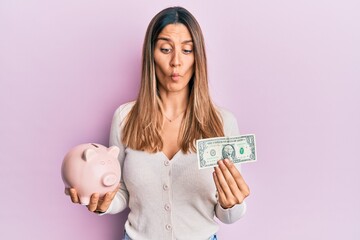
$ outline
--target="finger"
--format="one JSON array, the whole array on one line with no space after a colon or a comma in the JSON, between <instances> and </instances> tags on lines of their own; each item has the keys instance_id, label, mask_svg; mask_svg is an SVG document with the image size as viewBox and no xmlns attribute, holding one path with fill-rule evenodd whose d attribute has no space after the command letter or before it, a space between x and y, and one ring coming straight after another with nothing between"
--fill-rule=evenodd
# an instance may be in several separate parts
<instances>
[{"instance_id":1,"label":"finger","mask_svg":"<svg viewBox=\"0 0 360 240\"><path fill-rule=\"evenodd\" d=\"M217 174L219 177L219 181L221 185L225 192L226 196L226 199L221 202L223 208L230 208L236 204L238 204L242 203L246 196L242 193L235 180L228 168L223 161L219 161L218 163L220 171L220 172L223 176L224 180L224 184L221 184L222 183L221 179L221 175ZM224 190L227 189L228 187L228 191ZM225 186L226 183L226 188Z\"/></svg>"},{"instance_id":2,"label":"finger","mask_svg":"<svg viewBox=\"0 0 360 240\"><path fill-rule=\"evenodd\" d=\"M80 202L76 191L74 188L70 188L69 190L71 201L74 203L78 203Z\"/></svg>"},{"instance_id":3,"label":"finger","mask_svg":"<svg viewBox=\"0 0 360 240\"><path fill-rule=\"evenodd\" d=\"M232 196L236 196L239 195L240 191L239 187L238 187L236 182L234 178L228 168L221 159L218 163L220 169L223 175L227 185L228 185L229 190L231 191ZM229 194L226 196L230 197L231 195Z\"/></svg>"},{"instance_id":4,"label":"finger","mask_svg":"<svg viewBox=\"0 0 360 240\"><path fill-rule=\"evenodd\" d=\"M250 192L249 188L244 179L239 171L232 162L227 159L225 159L224 162L228 169L230 173L233 177L238 187L241 191L242 193L245 197L249 196Z\"/></svg>"},{"instance_id":5,"label":"finger","mask_svg":"<svg viewBox=\"0 0 360 240\"><path fill-rule=\"evenodd\" d=\"M89 211L94 212L97 208L98 203L99 199L99 195L98 193L94 193L94 195L93 193L90 199L89 205L87 207Z\"/></svg>"},{"instance_id":6,"label":"finger","mask_svg":"<svg viewBox=\"0 0 360 240\"><path fill-rule=\"evenodd\" d=\"M231 171L230 171L229 167L233 167L232 170L235 173L240 174L235 165L227 159L223 161L219 161L219 166L223 173L232 195L228 195L228 199L231 203L233 205L242 203L245 197L246 197L244 192L239 187L233 176Z\"/></svg>"},{"instance_id":7,"label":"finger","mask_svg":"<svg viewBox=\"0 0 360 240\"><path fill-rule=\"evenodd\" d=\"M217 187L218 191L218 202L220 203L221 207L225 209L233 207L234 205L238 203L238 201L235 196L227 197L224 191L223 190L218 178L216 174L216 172L214 172L213 175L216 187Z\"/></svg>"},{"instance_id":8,"label":"finger","mask_svg":"<svg viewBox=\"0 0 360 240\"><path fill-rule=\"evenodd\" d=\"M112 193L112 198L114 198L114 197L119 190L121 185L120 186L120 182Z\"/></svg>"},{"instance_id":9,"label":"finger","mask_svg":"<svg viewBox=\"0 0 360 240\"><path fill-rule=\"evenodd\" d=\"M97 212L106 212L109 207L111 203L113 198L112 195L113 197L113 192L109 192L104 195L103 199L100 199L98 205L96 209Z\"/></svg>"},{"instance_id":10,"label":"finger","mask_svg":"<svg viewBox=\"0 0 360 240\"><path fill-rule=\"evenodd\" d=\"M220 168L221 163L220 162L219 166L215 167L215 171L219 184L219 185L223 191L226 197L227 198L229 199L233 197L233 195L226 180L222 170Z\"/></svg>"},{"instance_id":11,"label":"finger","mask_svg":"<svg viewBox=\"0 0 360 240\"><path fill-rule=\"evenodd\" d=\"M120 182L115 189L111 192L110 193L110 201L112 201L119 190L121 185L120 186Z\"/></svg>"},{"instance_id":12,"label":"finger","mask_svg":"<svg viewBox=\"0 0 360 240\"><path fill-rule=\"evenodd\" d=\"M106 193L103 198L99 198L99 200L97 208L95 212L102 213L106 212L108 209L110 205L116 194L120 188L120 182L115 189L111 192Z\"/></svg>"},{"instance_id":13,"label":"finger","mask_svg":"<svg viewBox=\"0 0 360 240\"><path fill-rule=\"evenodd\" d=\"M220 200L226 199L225 193L224 192L220 184L217 176L215 170L213 173L213 178L217 189L218 195L218 199L222 199Z\"/></svg>"}]
</instances>

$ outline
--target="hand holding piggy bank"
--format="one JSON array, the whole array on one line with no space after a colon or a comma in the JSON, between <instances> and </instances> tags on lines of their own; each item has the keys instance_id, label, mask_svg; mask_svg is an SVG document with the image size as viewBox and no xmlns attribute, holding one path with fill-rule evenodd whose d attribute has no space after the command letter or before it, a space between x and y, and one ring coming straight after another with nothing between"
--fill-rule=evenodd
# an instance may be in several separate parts
<instances>
[{"instance_id":1,"label":"hand holding piggy bank","mask_svg":"<svg viewBox=\"0 0 360 240\"><path fill-rule=\"evenodd\" d=\"M63 161L61 171L62 178L66 188L71 188L75 189L82 205L89 205L90 200L92 193L98 193L101 198L104 195L108 192L114 191L118 186L121 176L120 165L118 160L119 148L115 146L108 148L99 144L90 143L79 145L71 149L66 155Z\"/></svg>"}]
</instances>

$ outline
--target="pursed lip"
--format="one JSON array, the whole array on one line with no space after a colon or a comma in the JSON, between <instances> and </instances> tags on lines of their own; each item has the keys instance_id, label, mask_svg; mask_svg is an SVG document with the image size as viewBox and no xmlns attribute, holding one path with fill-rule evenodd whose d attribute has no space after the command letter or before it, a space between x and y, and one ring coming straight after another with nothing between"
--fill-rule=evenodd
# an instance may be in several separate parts
<instances>
[{"instance_id":1,"label":"pursed lip","mask_svg":"<svg viewBox=\"0 0 360 240\"><path fill-rule=\"evenodd\" d=\"M172 73L171 76L172 79L175 80L180 80L178 79L182 76L178 73Z\"/></svg>"}]
</instances>

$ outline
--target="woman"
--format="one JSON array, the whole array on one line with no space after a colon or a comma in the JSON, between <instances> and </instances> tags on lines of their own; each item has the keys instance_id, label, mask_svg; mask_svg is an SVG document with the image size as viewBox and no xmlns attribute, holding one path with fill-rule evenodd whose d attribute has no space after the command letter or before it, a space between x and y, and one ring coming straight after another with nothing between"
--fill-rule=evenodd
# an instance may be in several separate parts
<instances>
[{"instance_id":1,"label":"woman","mask_svg":"<svg viewBox=\"0 0 360 240\"><path fill-rule=\"evenodd\" d=\"M195 19L186 9L179 7L172 7L163 10L154 17L148 26L143 47L142 80L137 101L124 104L117 109L114 115L110 136L110 145L120 146L119 160L122 170L122 177L119 188L115 191L106 194L101 200L98 194L93 194L88 209L94 212L117 214L129 206L130 210L125 226L125 239L184 239L188 240L215 239L218 226L214 219L214 215L224 223L234 223L245 213L246 206L244 200L249 194L249 189L237 168L229 160L221 160L215 169L198 170L195 143L196 139L239 134L236 120L231 113L214 106L209 95L207 76L207 67L203 36L200 27ZM74 203L79 202L75 189L71 189L71 198Z\"/></svg>"}]
</instances>

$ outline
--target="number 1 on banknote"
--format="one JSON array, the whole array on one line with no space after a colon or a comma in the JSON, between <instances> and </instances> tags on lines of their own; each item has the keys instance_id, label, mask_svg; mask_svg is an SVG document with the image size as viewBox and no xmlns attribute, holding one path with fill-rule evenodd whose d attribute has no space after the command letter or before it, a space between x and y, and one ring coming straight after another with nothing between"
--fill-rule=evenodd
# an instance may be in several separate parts
<instances>
[{"instance_id":1,"label":"number 1 on banknote","mask_svg":"<svg viewBox=\"0 0 360 240\"><path fill-rule=\"evenodd\" d=\"M252 162L256 161L256 148L255 135L251 134L247 135L243 135L230 137L220 137L214 138L200 139L196 141L197 152L198 162L199 169L207 168L217 166L217 161L224 159L228 159L234 163Z\"/></svg>"}]
</instances>

